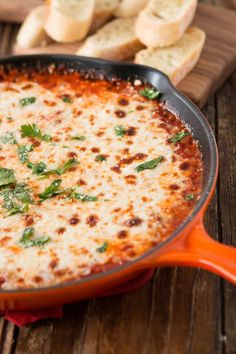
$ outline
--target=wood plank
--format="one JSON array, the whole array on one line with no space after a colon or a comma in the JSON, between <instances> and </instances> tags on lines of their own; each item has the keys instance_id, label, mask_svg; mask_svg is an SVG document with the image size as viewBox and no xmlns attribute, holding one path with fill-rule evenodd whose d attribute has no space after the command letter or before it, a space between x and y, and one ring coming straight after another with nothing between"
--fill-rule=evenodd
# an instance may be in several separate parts
<instances>
[{"instance_id":1,"label":"wood plank","mask_svg":"<svg viewBox=\"0 0 236 354\"><path fill-rule=\"evenodd\" d=\"M222 241L227 244L236 246L236 197L236 158L236 99L236 72L229 81L218 91L217 96L218 135L218 140L220 155L220 175L219 196L221 220L221 225ZM235 354L236 342L236 338L235 334L236 330L236 287L225 281L223 286L224 292L224 322L225 354Z\"/></svg>"},{"instance_id":2,"label":"wood plank","mask_svg":"<svg viewBox=\"0 0 236 354\"><path fill-rule=\"evenodd\" d=\"M22 22L26 16L30 11L32 9L36 6L43 3L43 0L29 0L25 1L19 0L1 0L0 9L0 21L5 22Z\"/></svg>"}]
</instances>

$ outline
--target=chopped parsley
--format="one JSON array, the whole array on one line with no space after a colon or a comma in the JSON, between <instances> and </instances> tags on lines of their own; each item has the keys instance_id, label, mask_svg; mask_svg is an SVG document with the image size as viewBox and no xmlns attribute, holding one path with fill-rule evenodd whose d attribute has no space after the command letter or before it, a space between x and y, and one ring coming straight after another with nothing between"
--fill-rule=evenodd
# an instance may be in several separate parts
<instances>
[{"instance_id":1,"label":"chopped parsley","mask_svg":"<svg viewBox=\"0 0 236 354\"><path fill-rule=\"evenodd\" d=\"M74 158L73 158L69 160L65 163L65 164L54 170L49 171L49 173L54 173L58 175L62 175L64 173L68 170L78 165L78 161Z\"/></svg>"},{"instance_id":2,"label":"chopped parsley","mask_svg":"<svg viewBox=\"0 0 236 354\"><path fill-rule=\"evenodd\" d=\"M28 160L28 153L32 151L33 151L34 147L34 145L28 144L29 145L24 145L18 146L18 155L20 160L23 164L27 162Z\"/></svg>"},{"instance_id":3,"label":"chopped parsley","mask_svg":"<svg viewBox=\"0 0 236 354\"><path fill-rule=\"evenodd\" d=\"M175 144L180 141L185 137L190 135L189 132L181 131L177 133L170 139L171 142Z\"/></svg>"},{"instance_id":4,"label":"chopped parsley","mask_svg":"<svg viewBox=\"0 0 236 354\"><path fill-rule=\"evenodd\" d=\"M96 197L83 194L75 192L74 190L71 195L71 198L74 199L81 200L79 201L86 202L93 202L98 201L98 198Z\"/></svg>"},{"instance_id":5,"label":"chopped parsley","mask_svg":"<svg viewBox=\"0 0 236 354\"><path fill-rule=\"evenodd\" d=\"M106 157L103 155L98 155L95 157L95 161L97 162L101 162L106 161Z\"/></svg>"},{"instance_id":6,"label":"chopped parsley","mask_svg":"<svg viewBox=\"0 0 236 354\"><path fill-rule=\"evenodd\" d=\"M96 249L97 252L102 253L106 252L108 248L109 245L107 241L105 241L102 246Z\"/></svg>"},{"instance_id":7,"label":"chopped parsley","mask_svg":"<svg viewBox=\"0 0 236 354\"><path fill-rule=\"evenodd\" d=\"M33 227L30 227L25 229L21 238L19 241L19 244L24 248L33 247L42 246L50 240L50 237L45 237L33 238L35 233L35 231Z\"/></svg>"},{"instance_id":8,"label":"chopped parsley","mask_svg":"<svg viewBox=\"0 0 236 354\"><path fill-rule=\"evenodd\" d=\"M74 135L76 136L71 136L71 140L75 140L82 141L86 140L86 137L81 135Z\"/></svg>"},{"instance_id":9,"label":"chopped parsley","mask_svg":"<svg viewBox=\"0 0 236 354\"><path fill-rule=\"evenodd\" d=\"M126 131L124 127L120 125L121 126L116 126L114 129L116 136L120 136L123 137L125 135Z\"/></svg>"},{"instance_id":10,"label":"chopped parsley","mask_svg":"<svg viewBox=\"0 0 236 354\"><path fill-rule=\"evenodd\" d=\"M0 187L8 185L16 182L15 176L14 175L14 171L11 169L4 168L0 167Z\"/></svg>"},{"instance_id":11,"label":"chopped parsley","mask_svg":"<svg viewBox=\"0 0 236 354\"><path fill-rule=\"evenodd\" d=\"M7 143L14 145L12 144L17 144L17 141L13 133L9 132L7 132L6 135L0 138L0 142L4 144L8 144Z\"/></svg>"},{"instance_id":12,"label":"chopped parsley","mask_svg":"<svg viewBox=\"0 0 236 354\"><path fill-rule=\"evenodd\" d=\"M190 201L194 199L195 197L195 195L193 194L189 194L185 196L185 200Z\"/></svg>"},{"instance_id":13,"label":"chopped parsley","mask_svg":"<svg viewBox=\"0 0 236 354\"><path fill-rule=\"evenodd\" d=\"M45 174L46 166L47 165L43 162L36 163L28 162L27 167L31 169L33 174L40 175L40 176Z\"/></svg>"},{"instance_id":14,"label":"chopped parsley","mask_svg":"<svg viewBox=\"0 0 236 354\"><path fill-rule=\"evenodd\" d=\"M12 186L8 186L1 190L0 194L3 198L3 203L2 207L6 210L9 216L17 214L24 213L28 211L28 206L33 203L32 199L30 195L30 191L27 185L23 183L20 183Z\"/></svg>"},{"instance_id":15,"label":"chopped parsley","mask_svg":"<svg viewBox=\"0 0 236 354\"><path fill-rule=\"evenodd\" d=\"M157 99L161 97L161 92L157 90L154 88L146 88L142 90L141 89L140 94L143 96L149 99L154 100L152 99Z\"/></svg>"},{"instance_id":16,"label":"chopped parsley","mask_svg":"<svg viewBox=\"0 0 236 354\"><path fill-rule=\"evenodd\" d=\"M43 134L36 124L34 122L31 126L31 124L26 125L22 125L21 128L21 135L23 138L26 137L34 137L39 139L45 141L49 142L51 139L50 135L46 134Z\"/></svg>"},{"instance_id":17,"label":"chopped parsley","mask_svg":"<svg viewBox=\"0 0 236 354\"><path fill-rule=\"evenodd\" d=\"M138 172L140 172L147 169L153 169L157 167L159 163L163 161L164 157L162 156L157 157L159 158L154 159L138 165L138 166L135 167L135 170Z\"/></svg>"},{"instance_id":18,"label":"chopped parsley","mask_svg":"<svg viewBox=\"0 0 236 354\"><path fill-rule=\"evenodd\" d=\"M25 98L24 98L19 101L21 106L23 107L26 106L30 105L36 102L36 97L27 97Z\"/></svg>"},{"instance_id":19,"label":"chopped parsley","mask_svg":"<svg viewBox=\"0 0 236 354\"><path fill-rule=\"evenodd\" d=\"M13 117L9 116L8 116L5 118L9 121L13 121Z\"/></svg>"},{"instance_id":20,"label":"chopped parsley","mask_svg":"<svg viewBox=\"0 0 236 354\"><path fill-rule=\"evenodd\" d=\"M28 168L32 169L32 173L37 175L44 176L48 176L52 174L61 175L71 168L76 166L78 163L79 162L75 159L73 158L69 160L64 164L56 169L48 170L46 164L43 162L36 163L36 164L29 162L27 165Z\"/></svg>"},{"instance_id":21,"label":"chopped parsley","mask_svg":"<svg viewBox=\"0 0 236 354\"><path fill-rule=\"evenodd\" d=\"M54 180L44 191L44 192L38 195L40 199L40 202L46 201L45 200L53 197L62 193L64 192L60 189L60 188L62 181L63 180L58 179L56 180Z\"/></svg>"},{"instance_id":22,"label":"chopped parsley","mask_svg":"<svg viewBox=\"0 0 236 354\"><path fill-rule=\"evenodd\" d=\"M72 103L73 101L72 100L69 96L65 96L62 98L63 102L68 103Z\"/></svg>"}]
</instances>

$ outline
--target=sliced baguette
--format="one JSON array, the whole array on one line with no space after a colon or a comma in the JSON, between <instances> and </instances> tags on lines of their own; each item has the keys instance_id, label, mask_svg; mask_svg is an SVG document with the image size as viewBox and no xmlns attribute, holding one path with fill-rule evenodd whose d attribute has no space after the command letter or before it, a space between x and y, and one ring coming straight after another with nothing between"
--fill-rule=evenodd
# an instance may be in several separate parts
<instances>
[{"instance_id":1,"label":"sliced baguette","mask_svg":"<svg viewBox=\"0 0 236 354\"><path fill-rule=\"evenodd\" d=\"M192 21L196 10L197 0L150 0L146 8L139 13L135 28L136 34L142 43L149 47L166 47L175 44L181 37Z\"/></svg>"},{"instance_id":2,"label":"sliced baguette","mask_svg":"<svg viewBox=\"0 0 236 354\"><path fill-rule=\"evenodd\" d=\"M143 46L139 41L136 36L134 30L135 18L131 18L127 19L116 19L110 22L103 27L95 34L87 38L87 39L82 47L80 47L76 54L78 55L95 57L100 58L114 60L125 60L130 58L134 56Z\"/></svg>"},{"instance_id":3,"label":"sliced baguette","mask_svg":"<svg viewBox=\"0 0 236 354\"><path fill-rule=\"evenodd\" d=\"M95 0L51 0L49 4L49 9L45 24L45 29L49 36L51 36L55 41L64 43L68 42L72 42L77 40L81 40L85 38L90 28L92 22L95 4Z\"/></svg>"},{"instance_id":4,"label":"sliced baguette","mask_svg":"<svg viewBox=\"0 0 236 354\"><path fill-rule=\"evenodd\" d=\"M43 46L48 44L53 41L50 38L47 34L43 27L46 16L47 8L45 5L40 5L42 6L35 7L29 14L26 18L19 31L16 39L17 45L25 49L41 46Z\"/></svg>"},{"instance_id":5,"label":"sliced baguette","mask_svg":"<svg viewBox=\"0 0 236 354\"><path fill-rule=\"evenodd\" d=\"M147 5L148 1L149 0L121 0L120 4L116 12L116 16L126 18L135 16Z\"/></svg>"},{"instance_id":6,"label":"sliced baguette","mask_svg":"<svg viewBox=\"0 0 236 354\"><path fill-rule=\"evenodd\" d=\"M95 8L91 27L89 33L93 33L111 19L115 12L119 4L119 0L96 0L95 4Z\"/></svg>"},{"instance_id":7,"label":"sliced baguette","mask_svg":"<svg viewBox=\"0 0 236 354\"><path fill-rule=\"evenodd\" d=\"M205 40L205 33L197 27L189 27L186 31L180 40L174 45L168 48L149 48L141 51L137 53L135 59L135 63L146 65L157 69L163 72L168 75L173 84L176 85L191 71L196 64L199 58L203 48Z\"/></svg>"}]
</instances>

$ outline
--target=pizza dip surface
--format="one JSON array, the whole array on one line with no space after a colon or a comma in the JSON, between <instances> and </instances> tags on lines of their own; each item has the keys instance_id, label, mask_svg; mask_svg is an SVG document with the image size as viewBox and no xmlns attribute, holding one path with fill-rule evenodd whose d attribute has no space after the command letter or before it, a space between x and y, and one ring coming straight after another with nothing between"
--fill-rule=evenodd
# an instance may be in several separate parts
<instances>
[{"instance_id":1,"label":"pizza dip surface","mask_svg":"<svg viewBox=\"0 0 236 354\"><path fill-rule=\"evenodd\" d=\"M88 74L69 71L52 65L42 70L24 69L0 69L0 289L12 289L44 287L78 279L134 259L165 239L181 224L192 211L200 195L202 186L202 157L198 142L194 140L189 130L178 117L168 110L158 91L138 81L131 82L114 79L107 79Z\"/></svg>"}]
</instances>

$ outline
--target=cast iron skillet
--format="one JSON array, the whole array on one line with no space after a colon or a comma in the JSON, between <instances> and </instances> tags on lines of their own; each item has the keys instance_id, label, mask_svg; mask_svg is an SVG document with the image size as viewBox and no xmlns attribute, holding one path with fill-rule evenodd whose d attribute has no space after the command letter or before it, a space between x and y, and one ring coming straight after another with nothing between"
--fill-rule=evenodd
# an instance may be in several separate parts
<instances>
[{"instance_id":1,"label":"cast iron skillet","mask_svg":"<svg viewBox=\"0 0 236 354\"><path fill-rule=\"evenodd\" d=\"M32 55L26 56L6 57L0 60L0 65L6 66L10 65L30 67L45 66L53 63L58 64L64 64L69 68L76 70L95 70L109 77L113 76L128 80L139 79L144 82L148 82L162 92L162 98L166 103L169 109L176 113L191 127L194 137L199 140L202 149L204 164L204 177L202 194L193 212L168 239L153 248L135 260L98 274L92 275L84 279L44 288L25 290L0 291L0 309L27 309L43 307L80 300L97 296L119 288L121 284L130 280L144 270L160 266L180 265L185 266L201 267L212 271L236 284L236 250L218 243L211 239L207 234L203 225L203 216L215 188L218 169L218 156L216 142L212 131L207 121L199 109L188 99L173 87L169 80L163 73L148 67L138 65L113 62L69 55Z\"/></svg>"}]
</instances>

